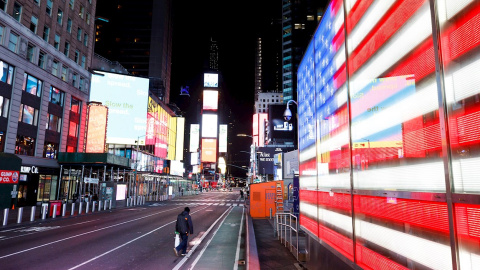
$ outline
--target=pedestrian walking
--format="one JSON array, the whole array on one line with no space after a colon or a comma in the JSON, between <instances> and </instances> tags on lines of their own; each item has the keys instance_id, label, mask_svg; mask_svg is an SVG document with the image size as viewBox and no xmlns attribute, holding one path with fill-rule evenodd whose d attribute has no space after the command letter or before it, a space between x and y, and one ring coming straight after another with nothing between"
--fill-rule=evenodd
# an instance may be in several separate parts
<instances>
[{"instance_id":1,"label":"pedestrian walking","mask_svg":"<svg viewBox=\"0 0 480 270\"><path fill-rule=\"evenodd\" d=\"M190 211L189 207L185 207L183 212L181 213L177 216L176 227L176 232L179 232L181 241L179 245L174 248L175 255L178 257L179 252L181 251L181 255L184 256L186 255L186 251L188 244L188 236L189 234L193 234L193 225L192 220L190 214L189 216Z\"/></svg>"},{"instance_id":2,"label":"pedestrian walking","mask_svg":"<svg viewBox=\"0 0 480 270\"><path fill-rule=\"evenodd\" d=\"M244 194L243 189L240 189L241 200L242 199L244 198Z\"/></svg>"}]
</instances>

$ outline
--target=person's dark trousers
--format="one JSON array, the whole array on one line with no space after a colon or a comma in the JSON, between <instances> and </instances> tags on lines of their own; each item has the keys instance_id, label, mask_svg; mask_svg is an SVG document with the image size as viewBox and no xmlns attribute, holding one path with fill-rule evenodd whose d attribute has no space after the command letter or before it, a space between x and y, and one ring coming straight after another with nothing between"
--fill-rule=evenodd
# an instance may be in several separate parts
<instances>
[{"instance_id":1,"label":"person's dark trousers","mask_svg":"<svg viewBox=\"0 0 480 270\"><path fill-rule=\"evenodd\" d=\"M180 236L181 238L181 242L176 248L178 252L182 251L181 254L186 254L186 252L188 244L188 234L182 234L181 232Z\"/></svg>"}]
</instances>

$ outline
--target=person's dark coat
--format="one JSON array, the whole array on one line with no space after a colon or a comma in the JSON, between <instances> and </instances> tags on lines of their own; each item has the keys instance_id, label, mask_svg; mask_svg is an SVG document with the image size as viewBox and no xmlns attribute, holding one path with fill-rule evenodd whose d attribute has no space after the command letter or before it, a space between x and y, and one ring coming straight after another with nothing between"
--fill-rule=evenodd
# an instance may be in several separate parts
<instances>
[{"instance_id":1,"label":"person's dark coat","mask_svg":"<svg viewBox=\"0 0 480 270\"><path fill-rule=\"evenodd\" d=\"M187 211L183 211L182 213L178 215L176 223L176 231L182 234L193 234L193 225L191 217Z\"/></svg>"}]
</instances>

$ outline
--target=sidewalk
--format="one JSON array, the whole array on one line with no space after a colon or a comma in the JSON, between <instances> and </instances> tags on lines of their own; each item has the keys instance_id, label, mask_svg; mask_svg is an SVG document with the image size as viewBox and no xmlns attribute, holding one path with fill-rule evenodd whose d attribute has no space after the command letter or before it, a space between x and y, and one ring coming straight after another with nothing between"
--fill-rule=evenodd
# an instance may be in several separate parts
<instances>
[{"instance_id":1,"label":"sidewalk","mask_svg":"<svg viewBox=\"0 0 480 270\"><path fill-rule=\"evenodd\" d=\"M253 226L254 228L260 266L260 269L265 270L272 269L291 269L293 270L302 269L294 256L277 238L274 234L273 219L253 219Z\"/></svg>"}]
</instances>

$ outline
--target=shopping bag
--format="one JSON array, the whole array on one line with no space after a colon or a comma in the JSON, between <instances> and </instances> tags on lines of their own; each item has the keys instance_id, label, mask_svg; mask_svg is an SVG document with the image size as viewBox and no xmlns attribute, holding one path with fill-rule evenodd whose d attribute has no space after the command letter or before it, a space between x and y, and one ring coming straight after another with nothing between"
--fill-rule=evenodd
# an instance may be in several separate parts
<instances>
[{"instance_id":1,"label":"shopping bag","mask_svg":"<svg viewBox=\"0 0 480 270\"><path fill-rule=\"evenodd\" d=\"M175 246L173 247L176 247L180 245L180 236L177 232L175 235Z\"/></svg>"}]
</instances>

